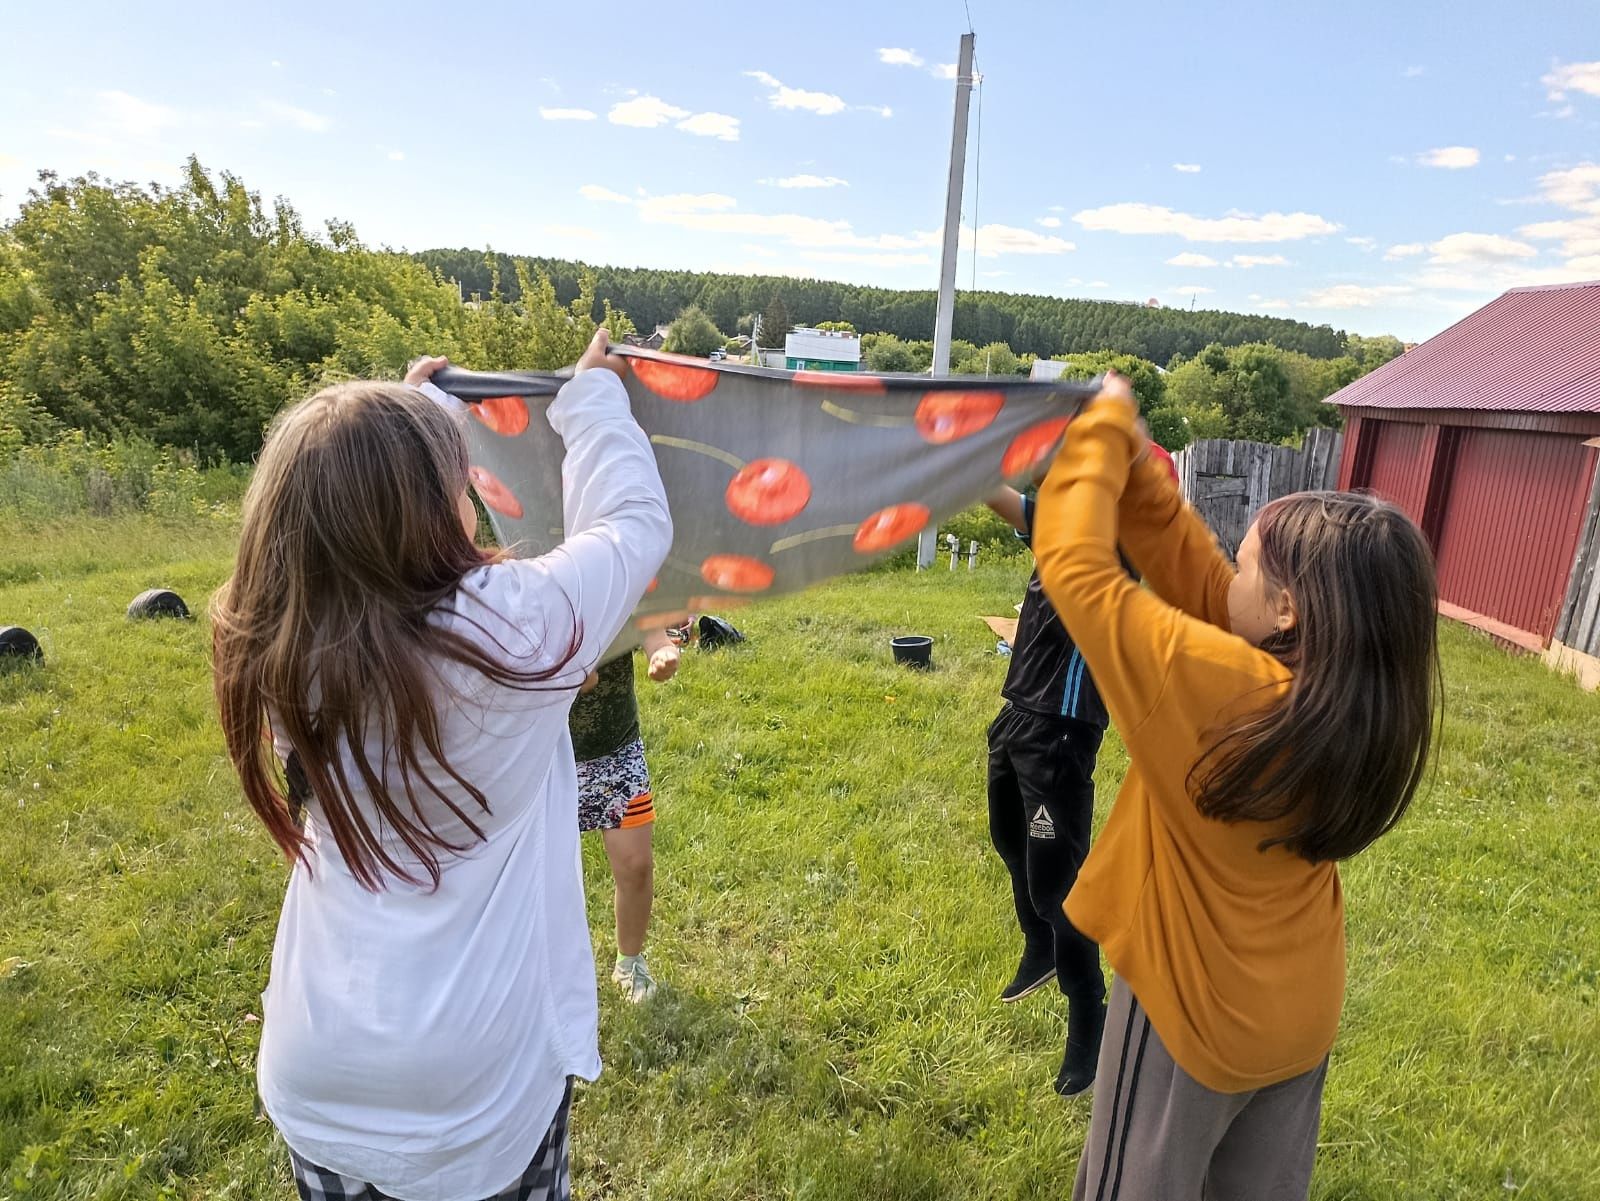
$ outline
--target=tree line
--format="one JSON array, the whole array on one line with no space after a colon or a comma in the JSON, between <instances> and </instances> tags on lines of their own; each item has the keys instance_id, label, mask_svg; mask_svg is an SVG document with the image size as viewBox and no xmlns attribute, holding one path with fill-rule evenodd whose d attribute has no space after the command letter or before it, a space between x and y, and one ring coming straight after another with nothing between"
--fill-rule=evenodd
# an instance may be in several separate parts
<instances>
[{"instance_id":1,"label":"tree line","mask_svg":"<svg viewBox=\"0 0 1600 1201\"><path fill-rule=\"evenodd\" d=\"M212 175L192 158L181 182L172 188L42 174L13 219L0 228L0 453L77 430L93 437L131 437L187 451L199 462L246 461L258 450L265 426L282 406L336 379L398 376L411 356L427 350L480 369L548 369L571 363L602 320L617 336L671 322L696 307L672 344L707 354L759 312L769 317L762 341L781 344L780 328L836 322L861 330L868 369L922 371L930 363L933 295L806 280L618 269L466 251L410 255L369 248L346 223L311 232L288 201L265 202L232 174ZM977 292L958 301L952 369L973 374L1024 374L1035 357L1070 356L1077 371L1116 360L1134 376L1151 410L1172 410L1175 431L1215 431L1280 440L1329 415L1314 402L1400 345L1279 319Z\"/></svg>"},{"instance_id":2,"label":"tree line","mask_svg":"<svg viewBox=\"0 0 1600 1201\"><path fill-rule=\"evenodd\" d=\"M776 298L789 324L814 327L825 321L846 321L858 330L887 333L908 340L926 337L934 327L936 292L898 290L811 279L588 265L574 261L462 249L420 251L416 259L459 285L464 298L489 295L497 274L503 288L519 263L550 280L563 304L573 300L586 273L595 279L595 297L627 312L642 331L669 324L690 307L699 307L721 331L748 334L751 315L766 312ZM1347 333L1285 318L1218 311L1147 308L1137 304L979 291L957 293L952 336L976 344L1005 343L1018 352L1043 357L1102 350L1134 354L1164 365L1177 355L1193 357L1212 344L1231 346L1262 341L1315 358L1334 359L1346 353Z\"/></svg>"}]
</instances>

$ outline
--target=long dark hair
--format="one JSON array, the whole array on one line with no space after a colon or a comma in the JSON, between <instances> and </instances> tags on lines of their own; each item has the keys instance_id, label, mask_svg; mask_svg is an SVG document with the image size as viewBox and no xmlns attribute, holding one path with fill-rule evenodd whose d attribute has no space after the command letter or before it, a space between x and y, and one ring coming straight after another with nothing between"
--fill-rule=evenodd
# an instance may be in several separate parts
<instances>
[{"instance_id":1,"label":"long dark hair","mask_svg":"<svg viewBox=\"0 0 1600 1201\"><path fill-rule=\"evenodd\" d=\"M363 887L379 889L386 873L419 885L421 880L393 854L396 837L435 887L440 879L440 854L467 849L437 832L423 804L443 807L479 841L483 830L456 798L464 793L481 814L489 809L484 794L445 760L437 708L441 664L459 664L501 685L531 690L561 674L577 649L569 646L546 671L518 672L480 644L428 618L453 598L464 575L491 560L463 530L456 505L469 477L465 440L453 417L418 392L396 384L356 382L329 388L283 413L270 430L246 497L236 568L212 601L215 689L226 745L248 801L290 861L306 858L307 839L296 820L296 791L314 795L340 854ZM290 789L264 732L269 724L291 745L299 787ZM358 807L346 755L375 812L376 829ZM385 749L384 762L371 763L363 747L373 738ZM447 778L431 779L423 755Z\"/></svg>"},{"instance_id":2,"label":"long dark hair","mask_svg":"<svg viewBox=\"0 0 1600 1201\"><path fill-rule=\"evenodd\" d=\"M1286 589L1296 612L1296 625L1262 645L1293 671L1293 682L1280 701L1230 727L1191 772L1190 785L1201 813L1225 821L1285 822L1286 830L1261 842L1262 849L1280 844L1313 863L1351 857L1393 828L1405 812L1426 770L1438 708L1437 587L1432 553L1419 529L1397 507L1368 494L1321 492L1292 495L1264 509L1257 523L1261 572L1273 593Z\"/></svg>"}]
</instances>

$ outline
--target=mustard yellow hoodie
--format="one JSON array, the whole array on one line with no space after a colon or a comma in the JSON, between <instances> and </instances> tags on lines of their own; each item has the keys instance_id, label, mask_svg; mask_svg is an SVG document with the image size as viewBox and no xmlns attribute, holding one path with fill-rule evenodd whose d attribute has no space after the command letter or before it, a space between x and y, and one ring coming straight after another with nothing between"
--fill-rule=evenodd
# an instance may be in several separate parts
<instances>
[{"instance_id":1,"label":"mustard yellow hoodie","mask_svg":"<svg viewBox=\"0 0 1600 1201\"><path fill-rule=\"evenodd\" d=\"M1225 823L1201 816L1187 787L1191 767L1233 721L1284 694L1292 675L1277 659L1229 632L1227 597L1234 571L1201 519L1184 503L1164 468L1149 459L1131 462L1140 445L1130 405L1099 399L1075 419L1040 494L1032 543L1044 590L1080 648L1130 755L1131 765L1110 815L1063 907L1072 923L1101 945L1113 969L1134 992L1173 1059L1201 1084L1220 1092L1241 1093L1290 1078L1318 1066L1334 1041L1344 993L1345 947L1341 881L1333 863L1313 864L1282 848L1257 849L1278 828L1255 822ZM1149 587L1132 582L1118 559L1119 542Z\"/></svg>"}]
</instances>

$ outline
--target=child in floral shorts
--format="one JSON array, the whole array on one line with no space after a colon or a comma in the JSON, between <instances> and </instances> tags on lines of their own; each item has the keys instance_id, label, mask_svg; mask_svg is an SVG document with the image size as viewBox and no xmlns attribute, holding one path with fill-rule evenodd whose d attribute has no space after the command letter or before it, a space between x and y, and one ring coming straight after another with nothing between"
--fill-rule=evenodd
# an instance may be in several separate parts
<instances>
[{"instance_id":1,"label":"child in floral shorts","mask_svg":"<svg viewBox=\"0 0 1600 1201\"><path fill-rule=\"evenodd\" d=\"M615 921L618 951L611 979L636 1003L652 996L656 986L642 955L653 902L653 796L640 730L632 655L623 655L599 667L572 706L569 723L576 761L579 797L579 828L584 833L600 830L615 883ZM679 648L664 630L643 639L650 679L660 683L671 679L679 666Z\"/></svg>"}]
</instances>

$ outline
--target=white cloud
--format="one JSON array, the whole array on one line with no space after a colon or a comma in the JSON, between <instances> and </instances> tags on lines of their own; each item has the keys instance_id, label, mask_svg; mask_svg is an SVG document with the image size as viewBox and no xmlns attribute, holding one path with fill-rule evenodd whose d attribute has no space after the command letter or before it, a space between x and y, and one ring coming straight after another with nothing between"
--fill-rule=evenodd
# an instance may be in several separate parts
<instances>
[{"instance_id":1,"label":"white cloud","mask_svg":"<svg viewBox=\"0 0 1600 1201\"><path fill-rule=\"evenodd\" d=\"M1042 227L1052 229L1060 227L1062 223L1061 218L1054 216L1048 216L1036 219L1036 223Z\"/></svg>"},{"instance_id":2,"label":"white cloud","mask_svg":"<svg viewBox=\"0 0 1600 1201\"><path fill-rule=\"evenodd\" d=\"M1461 146L1448 146L1429 150L1418 155L1417 162L1423 166L1446 169L1464 169L1476 166L1480 160L1480 152L1477 148Z\"/></svg>"},{"instance_id":3,"label":"white cloud","mask_svg":"<svg viewBox=\"0 0 1600 1201\"><path fill-rule=\"evenodd\" d=\"M1511 262L1537 256L1537 250L1532 246L1501 235L1464 232L1449 235L1429 245L1430 265L1446 265Z\"/></svg>"},{"instance_id":4,"label":"white cloud","mask_svg":"<svg viewBox=\"0 0 1600 1201\"><path fill-rule=\"evenodd\" d=\"M1395 244L1387 249L1383 257L1387 261L1394 261L1423 254L1427 247L1422 243Z\"/></svg>"},{"instance_id":5,"label":"white cloud","mask_svg":"<svg viewBox=\"0 0 1600 1201\"><path fill-rule=\"evenodd\" d=\"M764 179L757 182L764 184L789 189L818 189L849 186L848 181L838 177L809 174L800 174L794 176L772 179Z\"/></svg>"},{"instance_id":6,"label":"white cloud","mask_svg":"<svg viewBox=\"0 0 1600 1201\"><path fill-rule=\"evenodd\" d=\"M847 263L886 267L932 265L933 259L926 253L863 252L841 251L806 251L799 256L806 261L826 263Z\"/></svg>"},{"instance_id":7,"label":"white cloud","mask_svg":"<svg viewBox=\"0 0 1600 1201\"><path fill-rule=\"evenodd\" d=\"M1307 293L1302 299L1299 307L1318 309L1344 309L1369 307L1395 298L1413 293L1415 289L1406 285L1388 285L1366 286L1351 284L1341 284Z\"/></svg>"},{"instance_id":8,"label":"white cloud","mask_svg":"<svg viewBox=\"0 0 1600 1201\"><path fill-rule=\"evenodd\" d=\"M1600 61L1556 65L1541 81L1546 85L1548 98L1555 102L1566 101L1569 92L1577 92L1600 98Z\"/></svg>"},{"instance_id":9,"label":"white cloud","mask_svg":"<svg viewBox=\"0 0 1600 1201\"><path fill-rule=\"evenodd\" d=\"M599 185L587 184L579 187L579 194L587 199L606 202L626 204L632 203L631 197L618 193Z\"/></svg>"},{"instance_id":10,"label":"white cloud","mask_svg":"<svg viewBox=\"0 0 1600 1201\"><path fill-rule=\"evenodd\" d=\"M96 98L99 103L101 121L115 132L133 138L149 138L181 123L182 118L178 111L167 106L143 100L124 91L114 90L99 92Z\"/></svg>"},{"instance_id":11,"label":"white cloud","mask_svg":"<svg viewBox=\"0 0 1600 1201\"><path fill-rule=\"evenodd\" d=\"M1202 166L1196 163L1178 162L1172 163L1172 169L1181 173L1198 173L1202 171Z\"/></svg>"},{"instance_id":12,"label":"white cloud","mask_svg":"<svg viewBox=\"0 0 1600 1201\"><path fill-rule=\"evenodd\" d=\"M847 106L845 101L837 95L788 87L769 73L762 71L745 71L745 75L755 79L771 90L769 101L773 108L808 111L819 115L832 115L843 111Z\"/></svg>"},{"instance_id":13,"label":"white cloud","mask_svg":"<svg viewBox=\"0 0 1600 1201\"><path fill-rule=\"evenodd\" d=\"M1053 213L1060 213L1066 211L1065 206L1061 205L1049 205L1049 211Z\"/></svg>"},{"instance_id":14,"label":"white cloud","mask_svg":"<svg viewBox=\"0 0 1600 1201\"><path fill-rule=\"evenodd\" d=\"M890 106L858 105L857 108L866 111L873 112L886 119L892 118L893 114L893 110Z\"/></svg>"},{"instance_id":15,"label":"white cloud","mask_svg":"<svg viewBox=\"0 0 1600 1201\"><path fill-rule=\"evenodd\" d=\"M952 81L958 78L958 63L941 63L932 68L932 73L939 78Z\"/></svg>"},{"instance_id":16,"label":"white cloud","mask_svg":"<svg viewBox=\"0 0 1600 1201\"><path fill-rule=\"evenodd\" d=\"M1574 167L1545 174L1539 181L1543 200L1572 213L1572 217L1529 224L1517 230L1522 236L1536 240L1560 242L1559 253L1573 260L1567 266L1576 271L1593 270L1593 256L1600 255L1600 163L1586 162Z\"/></svg>"},{"instance_id":17,"label":"white cloud","mask_svg":"<svg viewBox=\"0 0 1600 1201\"><path fill-rule=\"evenodd\" d=\"M1600 163L1586 162L1569 169L1554 171L1541 176L1539 181L1542 198L1551 204L1579 211L1600 213Z\"/></svg>"},{"instance_id":18,"label":"white cloud","mask_svg":"<svg viewBox=\"0 0 1600 1201\"><path fill-rule=\"evenodd\" d=\"M1191 284L1174 286L1169 291L1185 295L1210 293L1215 290L1203 285Z\"/></svg>"},{"instance_id":19,"label":"white cloud","mask_svg":"<svg viewBox=\"0 0 1600 1201\"><path fill-rule=\"evenodd\" d=\"M1338 232L1339 226L1318 215L1301 212L1287 214L1271 212L1259 216L1233 211L1220 218L1204 218L1149 204L1129 202L1076 212L1073 219L1087 229L1137 235L1176 235L1188 241L1203 242L1259 243L1287 241Z\"/></svg>"},{"instance_id":20,"label":"white cloud","mask_svg":"<svg viewBox=\"0 0 1600 1201\"><path fill-rule=\"evenodd\" d=\"M989 224L978 228L976 236L979 257L996 257L1002 254L1051 255L1072 252L1076 245L1057 236L1040 234L1030 230L998 224ZM961 241L968 245L972 244L969 230L963 228Z\"/></svg>"},{"instance_id":21,"label":"white cloud","mask_svg":"<svg viewBox=\"0 0 1600 1201\"><path fill-rule=\"evenodd\" d=\"M901 48L880 48L878 52L879 62L889 65L919 67L924 64L924 60L914 50Z\"/></svg>"},{"instance_id":22,"label":"white cloud","mask_svg":"<svg viewBox=\"0 0 1600 1201\"><path fill-rule=\"evenodd\" d=\"M640 218L647 223L749 238L773 239L804 250L873 252L879 265L901 265L930 261L927 252L941 243L938 231L920 231L907 234L860 235L848 221L787 213L778 214L739 212L737 199L721 193L682 194L645 197L636 203ZM959 242L968 249L976 243L980 257L991 258L1009 254L1052 255L1073 251L1073 244L1060 238L1024 229L989 223L975 232L963 226ZM868 262L860 256L835 261ZM882 252L896 252L895 257L884 257Z\"/></svg>"},{"instance_id":23,"label":"white cloud","mask_svg":"<svg viewBox=\"0 0 1600 1201\"><path fill-rule=\"evenodd\" d=\"M392 161L404 161L405 157L404 152L397 150L390 150L387 155L388 159Z\"/></svg>"},{"instance_id":24,"label":"white cloud","mask_svg":"<svg viewBox=\"0 0 1600 1201\"><path fill-rule=\"evenodd\" d=\"M1265 266L1289 266L1289 261L1283 255L1235 255L1229 261L1230 266L1246 269Z\"/></svg>"},{"instance_id":25,"label":"white cloud","mask_svg":"<svg viewBox=\"0 0 1600 1201\"><path fill-rule=\"evenodd\" d=\"M1404 78L1416 78L1422 76L1425 72L1425 67L1418 65L1408 66L1402 73Z\"/></svg>"},{"instance_id":26,"label":"white cloud","mask_svg":"<svg viewBox=\"0 0 1600 1201\"><path fill-rule=\"evenodd\" d=\"M1110 287L1109 282L1102 280L1093 280L1088 285L1088 287L1098 289L1106 289Z\"/></svg>"},{"instance_id":27,"label":"white cloud","mask_svg":"<svg viewBox=\"0 0 1600 1201\"><path fill-rule=\"evenodd\" d=\"M593 241L600 240L602 236L599 232L588 227L558 224L550 224L541 227L541 232L554 237L583 241Z\"/></svg>"},{"instance_id":28,"label":"white cloud","mask_svg":"<svg viewBox=\"0 0 1600 1201\"><path fill-rule=\"evenodd\" d=\"M597 114L590 110L579 108L560 108L540 106L538 110L542 119L552 121L591 121L597 119Z\"/></svg>"},{"instance_id":29,"label":"white cloud","mask_svg":"<svg viewBox=\"0 0 1600 1201\"><path fill-rule=\"evenodd\" d=\"M271 61L270 66L275 69L281 69L283 65L281 61L276 59Z\"/></svg>"},{"instance_id":30,"label":"white cloud","mask_svg":"<svg viewBox=\"0 0 1600 1201\"><path fill-rule=\"evenodd\" d=\"M697 136L710 137L725 141L738 141L740 137L740 121L737 117L711 112L697 113L677 123L676 128Z\"/></svg>"},{"instance_id":31,"label":"white cloud","mask_svg":"<svg viewBox=\"0 0 1600 1201\"><path fill-rule=\"evenodd\" d=\"M1217 260L1209 256L1192 252L1182 252L1166 260L1166 264L1186 268L1212 268L1219 265Z\"/></svg>"},{"instance_id":32,"label":"white cloud","mask_svg":"<svg viewBox=\"0 0 1600 1201\"><path fill-rule=\"evenodd\" d=\"M330 128L332 121L326 116L292 105L278 101L269 100L262 103L263 110L273 117L308 132L324 132Z\"/></svg>"},{"instance_id":33,"label":"white cloud","mask_svg":"<svg viewBox=\"0 0 1600 1201\"><path fill-rule=\"evenodd\" d=\"M1370 251L1376 247L1377 243L1375 238L1364 236L1353 236L1345 238L1345 241L1362 249Z\"/></svg>"},{"instance_id":34,"label":"white cloud","mask_svg":"<svg viewBox=\"0 0 1600 1201\"><path fill-rule=\"evenodd\" d=\"M629 127L653 128L689 117L689 111L670 104L653 95L641 95L615 104L608 113L608 119L611 123Z\"/></svg>"},{"instance_id":35,"label":"white cloud","mask_svg":"<svg viewBox=\"0 0 1600 1201\"><path fill-rule=\"evenodd\" d=\"M1570 263L1563 267L1536 265L1529 261L1538 257L1535 246L1502 235L1464 232L1449 235L1425 246L1428 256L1421 269L1409 281L1419 287L1443 291L1498 292L1510 287L1567 282L1579 277L1579 271ZM1415 245L1393 248L1411 255L1417 252Z\"/></svg>"},{"instance_id":36,"label":"white cloud","mask_svg":"<svg viewBox=\"0 0 1600 1201\"><path fill-rule=\"evenodd\" d=\"M991 270L979 273L986 278L996 278L1008 276L1013 273L1005 270Z\"/></svg>"}]
</instances>

